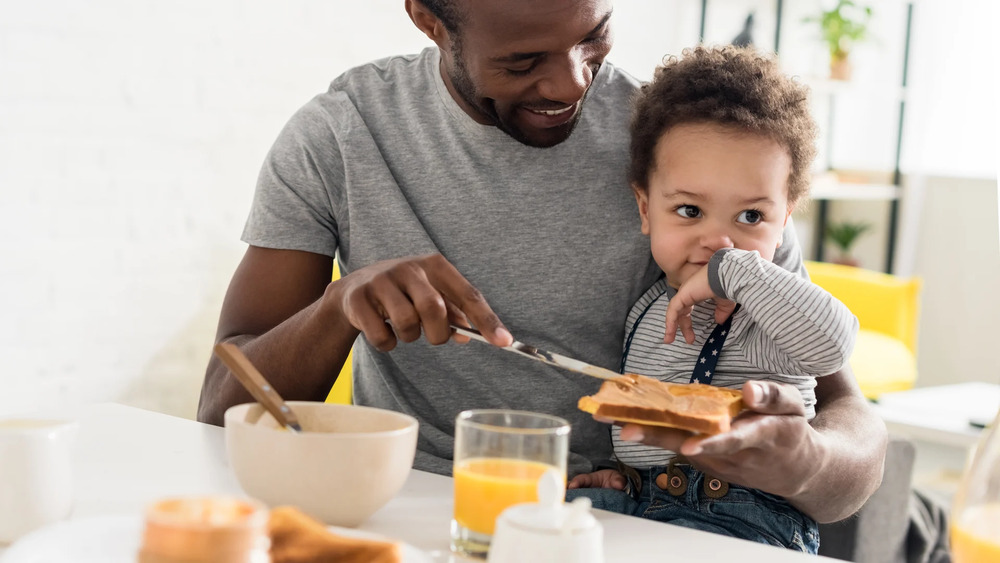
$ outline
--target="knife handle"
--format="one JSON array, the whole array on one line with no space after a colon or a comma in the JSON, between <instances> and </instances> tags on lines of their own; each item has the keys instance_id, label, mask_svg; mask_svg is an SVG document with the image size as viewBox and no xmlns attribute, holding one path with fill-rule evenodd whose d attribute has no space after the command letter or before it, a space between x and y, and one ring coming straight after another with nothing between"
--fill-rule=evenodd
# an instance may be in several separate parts
<instances>
[{"instance_id":1,"label":"knife handle","mask_svg":"<svg viewBox=\"0 0 1000 563\"><path fill-rule=\"evenodd\" d=\"M468 328L459 326L454 324L450 324L450 326L456 333L484 343L490 344L490 342L477 330L473 328Z\"/></svg>"}]
</instances>

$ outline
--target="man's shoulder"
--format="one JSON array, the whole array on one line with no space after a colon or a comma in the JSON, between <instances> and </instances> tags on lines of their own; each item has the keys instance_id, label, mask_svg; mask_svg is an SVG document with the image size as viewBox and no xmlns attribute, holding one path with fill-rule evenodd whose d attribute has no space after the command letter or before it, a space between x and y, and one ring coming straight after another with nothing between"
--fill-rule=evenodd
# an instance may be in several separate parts
<instances>
[{"instance_id":1,"label":"man's shoulder","mask_svg":"<svg viewBox=\"0 0 1000 563\"><path fill-rule=\"evenodd\" d=\"M609 61L607 61L601 66L605 66L609 69L608 79L616 84L633 89L636 89L641 86L642 82L629 72Z\"/></svg>"},{"instance_id":2,"label":"man's shoulder","mask_svg":"<svg viewBox=\"0 0 1000 563\"><path fill-rule=\"evenodd\" d=\"M631 112L631 101L641 85L635 77L611 63L606 61L602 66L586 98L587 119L591 124L594 131L599 131L601 135L597 142L613 146L622 145L627 148L628 122Z\"/></svg>"},{"instance_id":3,"label":"man's shoulder","mask_svg":"<svg viewBox=\"0 0 1000 563\"><path fill-rule=\"evenodd\" d=\"M640 88L642 83L630 73L608 61L605 61L601 68L598 78L600 80L599 91L606 97L618 101L623 97L628 99Z\"/></svg>"},{"instance_id":4,"label":"man's shoulder","mask_svg":"<svg viewBox=\"0 0 1000 563\"><path fill-rule=\"evenodd\" d=\"M349 122L357 124L358 115L369 126L368 116L377 122L386 108L401 107L409 101L433 91L433 75L431 69L435 68L438 58L436 47L430 47L417 54L390 56L350 68L334 79L327 90L315 96L299 110L293 120L300 127L328 132L330 127L337 129Z\"/></svg>"},{"instance_id":5,"label":"man's shoulder","mask_svg":"<svg viewBox=\"0 0 1000 563\"><path fill-rule=\"evenodd\" d=\"M360 90L383 89L389 90L403 86L414 81L427 79L428 70L438 57L436 47L428 47L419 53L384 57L349 69L333 80L329 88L330 93L343 91L349 94Z\"/></svg>"}]
</instances>

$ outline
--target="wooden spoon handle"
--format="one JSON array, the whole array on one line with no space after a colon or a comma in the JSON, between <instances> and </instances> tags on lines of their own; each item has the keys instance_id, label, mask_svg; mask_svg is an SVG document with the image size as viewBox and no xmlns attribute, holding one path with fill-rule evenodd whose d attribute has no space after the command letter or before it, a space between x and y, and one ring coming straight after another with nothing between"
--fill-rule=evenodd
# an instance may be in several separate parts
<instances>
[{"instance_id":1,"label":"wooden spoon handle","mask_svg":"<svg viewBox=\"0 0 1000 563\"><path fill-rule=\"evenodd\" d=\"M241 383L262 406L275 417L278 422L296 432L301 432L301 428L294 413L258 370L253 365L236 345L229 343L220 343L215 346L214 351Z\"/></svg>"}]
</instances>

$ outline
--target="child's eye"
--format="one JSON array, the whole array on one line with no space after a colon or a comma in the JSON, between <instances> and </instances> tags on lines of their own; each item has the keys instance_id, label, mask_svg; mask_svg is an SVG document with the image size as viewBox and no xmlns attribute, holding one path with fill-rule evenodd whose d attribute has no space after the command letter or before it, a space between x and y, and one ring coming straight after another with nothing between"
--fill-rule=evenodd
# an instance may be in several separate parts
<instances>
[{"instance_id":1,"label":"child's eye","mask_svg":"<svg viewBox=\"0 0 1000 563\"><path fill-rule=\"evenodd\" d=\"M687 218L697 218L701 216L701 211L697 206L689 205L681 205L676 208L675 212L682 217Z\"/></svg>"},{"instance_id":2,"label":"child's eye","mask_svg":"<svg viewBox=\"0 0 1000 563\"><path fill-rule=\"evenodd\" d=\"M748 224L757 224L763 220L763 216L761 212L756 210L743 210L737 218L737 222Z\"/></svg>"}]
</instances>

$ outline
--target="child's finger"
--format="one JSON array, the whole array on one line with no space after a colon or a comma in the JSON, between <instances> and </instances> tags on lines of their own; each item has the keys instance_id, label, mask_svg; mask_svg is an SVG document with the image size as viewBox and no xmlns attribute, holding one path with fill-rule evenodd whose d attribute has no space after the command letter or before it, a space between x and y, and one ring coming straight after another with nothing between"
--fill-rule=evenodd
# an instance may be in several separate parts
<instances>
[{"instance_id":1,"label":"child's finger","mask_svg":"<svg viewBox=\"0 0 1000 563\"><path fill-rule=\"evenodd\" d=\"M591 474L579 474L570 480L567 485L567 489L584 488L590 488L592 479L591 478Z\"/></svg>"},{"instance_id":2,"label":"child's finger","mask_svg":"<svg viewBox=\"0 0 1000 563\"><path fill-rule=\"evenodd\" d=\"M607 480L604 485L604 488L610 488L620 490L624 490L626 485L625 475L613 470L610 474Z\"/></svg>"},{"instance_id":3,"label":"child's finger","mask_svg":"<svg viewBox=\"0 0 1000 563\"><path fill-rule=\"evenodd\" d=\"M665 329L664 343L669 344L675 340L676 333L678 328L677 323L676 315L671 312L668 307Z\"/></svg>"},{"instance_id":4,"label":"child's finger","mask_svg":"<svg viewBox=\"0 0 1000 563\"><path fill-rule=\"evenodd\" d=\"M692 321L690 316L686 316L681 319L681 328L685 338L685 341L689 344L693 344L695 340L695 336L692 325Z\"/></svg>"}]
</instances>

